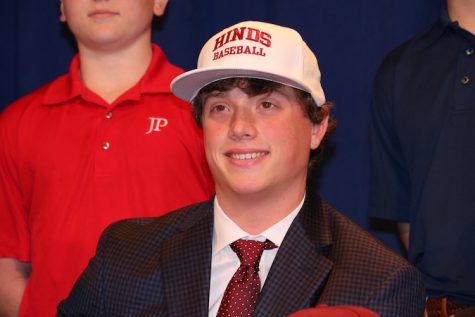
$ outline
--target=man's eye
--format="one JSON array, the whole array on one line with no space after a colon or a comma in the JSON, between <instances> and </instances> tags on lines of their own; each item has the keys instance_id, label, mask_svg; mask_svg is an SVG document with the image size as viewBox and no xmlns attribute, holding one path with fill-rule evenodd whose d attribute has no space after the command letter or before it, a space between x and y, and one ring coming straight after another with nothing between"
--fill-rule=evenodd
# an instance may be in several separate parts
<instances>
[{"instance_id":1,"label":"man's eye","mask_svg":"<svg viewBox=\"0 0 475 317\"><path fill-rule=\"evenodd\" d=\"M262 102L261 107L264 109L271 109L275 107L273 103L269 102Z\"/></svg>"},{"instance_id":2,"label":"man's eye","mask_svg":"<svg viewBox=\"0 0 475 317\"><path fill-rule=\"evenodd\" d=\"M220 112L228 110L226 106L222 104L218 104L218 105L213 106L211 110L213 112Z\"/></svg>"}]
</instances>

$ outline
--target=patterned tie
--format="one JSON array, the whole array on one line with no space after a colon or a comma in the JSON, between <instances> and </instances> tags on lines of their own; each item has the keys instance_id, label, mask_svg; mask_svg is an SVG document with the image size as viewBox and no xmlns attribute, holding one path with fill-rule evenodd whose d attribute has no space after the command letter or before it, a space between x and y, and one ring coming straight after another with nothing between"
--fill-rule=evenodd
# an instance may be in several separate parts
<instances>
[{"instance_id":1,"label":"patterned tie","mask_svg":"<svg viewBox=\"0 0 475 317\"><path fill-rule=\"evenodd\" d=\"M269 240L263 242L252 240L244 240L240 239L232 243L231 247L238 256L241 262L241 264L231 279L226 289L216 317L251 317L254 311L260 291L259 265L261 256L264 250L268 250L278 247Z\"/></svg>"}]
</instances>

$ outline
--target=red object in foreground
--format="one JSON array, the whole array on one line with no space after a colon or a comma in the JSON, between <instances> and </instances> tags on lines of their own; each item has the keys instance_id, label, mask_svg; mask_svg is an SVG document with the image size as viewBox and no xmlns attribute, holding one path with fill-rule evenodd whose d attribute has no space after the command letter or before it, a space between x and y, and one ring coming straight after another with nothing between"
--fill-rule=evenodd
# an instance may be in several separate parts
<instances>
[{"instance_id":1,"label":"red object in foreground","mask_svg":"<svg viewBox=\"0 0 475 317\"><path fill-rule=\"evenodd\" d=\"M330 306L321 304L314 308L310 308L298 311L290 315L289 317L378 317L381 316L372 311L368 309L363 307L353 306Z\"/></svg>"}]
</instances>

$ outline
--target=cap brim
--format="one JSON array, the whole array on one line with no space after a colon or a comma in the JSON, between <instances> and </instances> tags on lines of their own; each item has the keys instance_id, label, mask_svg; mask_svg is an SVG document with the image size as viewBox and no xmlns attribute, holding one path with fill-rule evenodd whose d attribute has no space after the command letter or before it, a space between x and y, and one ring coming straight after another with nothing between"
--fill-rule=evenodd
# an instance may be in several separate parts
<instances>
[{"instance_id":1,"label":"cap brim","mask_svg":"<svg viewBox=\"0 0 475 317\"><path fill-rule=\"evenodd\" d=\"M289 78L272 73L248 69L236 68L207 68L203 69L196 69L177 76L171 83L171 89L176 96L187 101L191 102L202 88L215 81L228 78L241 77L246 77L267 80L276 82L296 88L310 93L310 89L301 83L289 79Z\"/></svg>"}]
</instances>

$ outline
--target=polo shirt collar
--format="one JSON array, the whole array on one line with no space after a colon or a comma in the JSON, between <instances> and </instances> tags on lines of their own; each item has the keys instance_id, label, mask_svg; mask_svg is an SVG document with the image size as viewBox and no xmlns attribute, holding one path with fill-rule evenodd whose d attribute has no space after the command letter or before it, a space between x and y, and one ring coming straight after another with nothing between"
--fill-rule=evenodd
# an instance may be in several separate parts
<instances>
[{"instance_id":1,"label":"polo shirt collar","mask_svg":"<svg viewBox=\"0 0 475 317\"><path fill-rule=\"evenodd\" d=\"M439 16L439 20L435 27L436 27L436 31L432 33L430 37L427 42L427 46L431 46L443 36L446 32L451 31L469 39L473 38L473 35L464 29L460 27L459 23L456 21L452 21L449 16L448 11L447 5L445 1L441 8Z\"/></svg>"},{"instance_id":2,"label":"polo shirt collar","mask_svg":"<svg viewBox=\"0 0 475 317\"><path fill-rule=\"evenodd\" d=\"M444 3L441 8L439 15L439 19L437 23L433 26L435 29L433 32L429 33L429 37L427 39L427 46L430 46L434 44L443 36L448 29L454 26L459 24L455 22L455 23L451 21L448 15L448 11L446 3Z\"/></svg>"},{"instance_id":3,"label":"polo shirt collar","mask_svg":"<svg viewBox=\"0 0 475 317\"><path fill-rule=\"evenodd\" d=\"M152 44L153 53L151 62L146 72L138 83L122 94L113 104L117 104L126 100L139 100L142 94L157 94L162 93L167 94L171 94L170 83L174 78L183 72L183 70L169 63L165 55L158 45ZM86 100L99 103L104 103L100 97L90 90L83 84L79 70L80 62L79 56L77 53L71 61L68 74L63 75L52 83L45 94L44 103L49 105L60 104L71 100L77 97L81 97Z\"/></svg>"}]
</instances>

